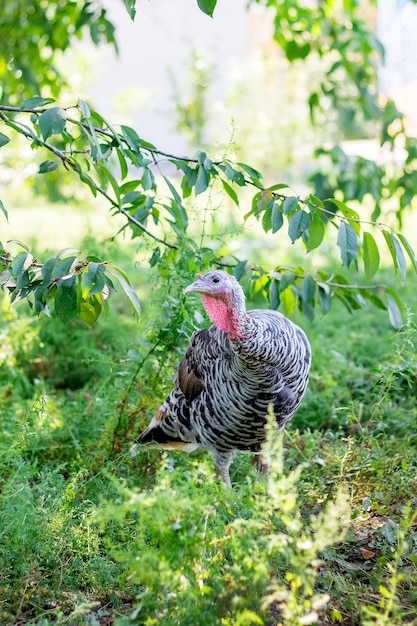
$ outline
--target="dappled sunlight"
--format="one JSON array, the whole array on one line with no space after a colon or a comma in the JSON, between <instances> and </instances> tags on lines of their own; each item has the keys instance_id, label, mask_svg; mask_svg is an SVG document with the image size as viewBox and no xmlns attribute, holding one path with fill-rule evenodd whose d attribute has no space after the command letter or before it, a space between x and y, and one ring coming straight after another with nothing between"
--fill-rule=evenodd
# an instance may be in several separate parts
<instances>
[{"instance_id":1,"label":"dappled sunlight","mask_svg":"<svg viewBox=\"0 0 417 626\"><path fill-rule=\"evenodd\" d=\"M37 396L31 409L29 418L32 426L40 437L44 433L53 435L55 430L64 426L62 407L62 402L57 401L57 399L52 397L45 391L41 391Z\"/></svg>"}]
</instances>

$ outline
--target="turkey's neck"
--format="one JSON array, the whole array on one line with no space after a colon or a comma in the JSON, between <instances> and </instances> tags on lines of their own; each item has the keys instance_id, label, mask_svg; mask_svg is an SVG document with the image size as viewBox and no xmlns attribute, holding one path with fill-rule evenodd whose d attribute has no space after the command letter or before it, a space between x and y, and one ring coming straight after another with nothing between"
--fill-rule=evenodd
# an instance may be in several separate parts
<instances>
[{"instance_id":1,"label":"turkey's neck","mask_svg":"<svg viewBox=\"0 0 417 626\"><path fill-rule=\"evenodd\" d=\"M203 305L211 321L222 330L228 333L230 340L241 339L245 338L245 324L247 317L244 302L240 302L233 298L223 300L223 299L205 294L201 294Z\"/></svg>"}]
</instances>

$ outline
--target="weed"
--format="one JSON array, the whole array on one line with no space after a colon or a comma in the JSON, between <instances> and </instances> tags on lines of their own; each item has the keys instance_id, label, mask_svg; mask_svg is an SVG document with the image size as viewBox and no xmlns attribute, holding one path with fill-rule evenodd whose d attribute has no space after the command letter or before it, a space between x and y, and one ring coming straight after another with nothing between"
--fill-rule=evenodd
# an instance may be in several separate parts
<instances>
[{"instance_id":1,"label":"weed","mask_svg":"<svg viewBox=\"0 0 417 626\"><path fill-rule=\"evenodd\" d=\"M417 595L416 477L417 457L415 430L415 329L412 320L396 335L388 325L384 312L364 311L352 318L335 305L333 316L304 325L312 343L314 356L310 385L301 409L282 437L272 443L274 461L269 484L257 480L250 455L238 454L232 470L233 491L226 491L215 475L210 457L202 450L190 455L143 449L134 460L127 454L131 444L169 390L175 370L192 331L206 324L199 308L186 307L180 290L195 269L189 259L167 258L160 265L161 277L153 270L137 272L137 291L146 295L152 282L153 296L144 302L144 313L139 325L126 314L117 296L108 320L100 320L94 330L75 324L69 329L48 319L34 321L21 306L19 311L1 308L0 355L0 624L23 625L172 624L217 626L295 624L395 625L413 623ZM107 243L112 259L129 256L114 243ZM410 293L410 309L416 297Z\"/></svg>"}]
</instances>

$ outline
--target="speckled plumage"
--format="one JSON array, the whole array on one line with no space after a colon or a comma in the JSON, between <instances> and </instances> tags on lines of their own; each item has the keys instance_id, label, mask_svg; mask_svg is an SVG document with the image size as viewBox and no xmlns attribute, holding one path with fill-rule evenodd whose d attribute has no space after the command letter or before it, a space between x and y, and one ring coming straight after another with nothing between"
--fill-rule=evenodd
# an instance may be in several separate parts
<instances>
[{"instance_id":1,"label":"speckled plumage","mask_svg":"<svg viewBox=\"0 0 417 626\"><path fill-rule=\"evenodd\" d=\"M228 470L235 450L246 450L258 452L265 439L265 427L268 408L272 402L278 429L283 428L294 415L299 406L307 385L311 358L309 343L303 331L279 312L267 310L245 311L243 291L237 281L223 271L218 270L199 277L185 292L196 291L203 295L203 304L216 325L195 333L176 374L173 388L148 427L140 437L139 443L157 442L166 448L190 451L199 447L210 451L226 484L230 484Z\"/></svg>"}]
</instances>

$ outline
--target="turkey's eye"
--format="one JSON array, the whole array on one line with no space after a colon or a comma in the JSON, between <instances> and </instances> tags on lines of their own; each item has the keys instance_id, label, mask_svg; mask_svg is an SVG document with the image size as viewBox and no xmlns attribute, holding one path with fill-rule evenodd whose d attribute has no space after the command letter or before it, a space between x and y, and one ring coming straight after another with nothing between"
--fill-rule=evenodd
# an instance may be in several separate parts
<instances>
[{"instance_id":1,"label":"turkey's eye","mask_svg":"<svg viewBox=\"0 0 417 626\"><path fill-rule=\"evenodd\" d=\"M212 282L215 283L219 283L220 281L221 280L217 277L213 277Z\"/></svg>"}]
</instances>

